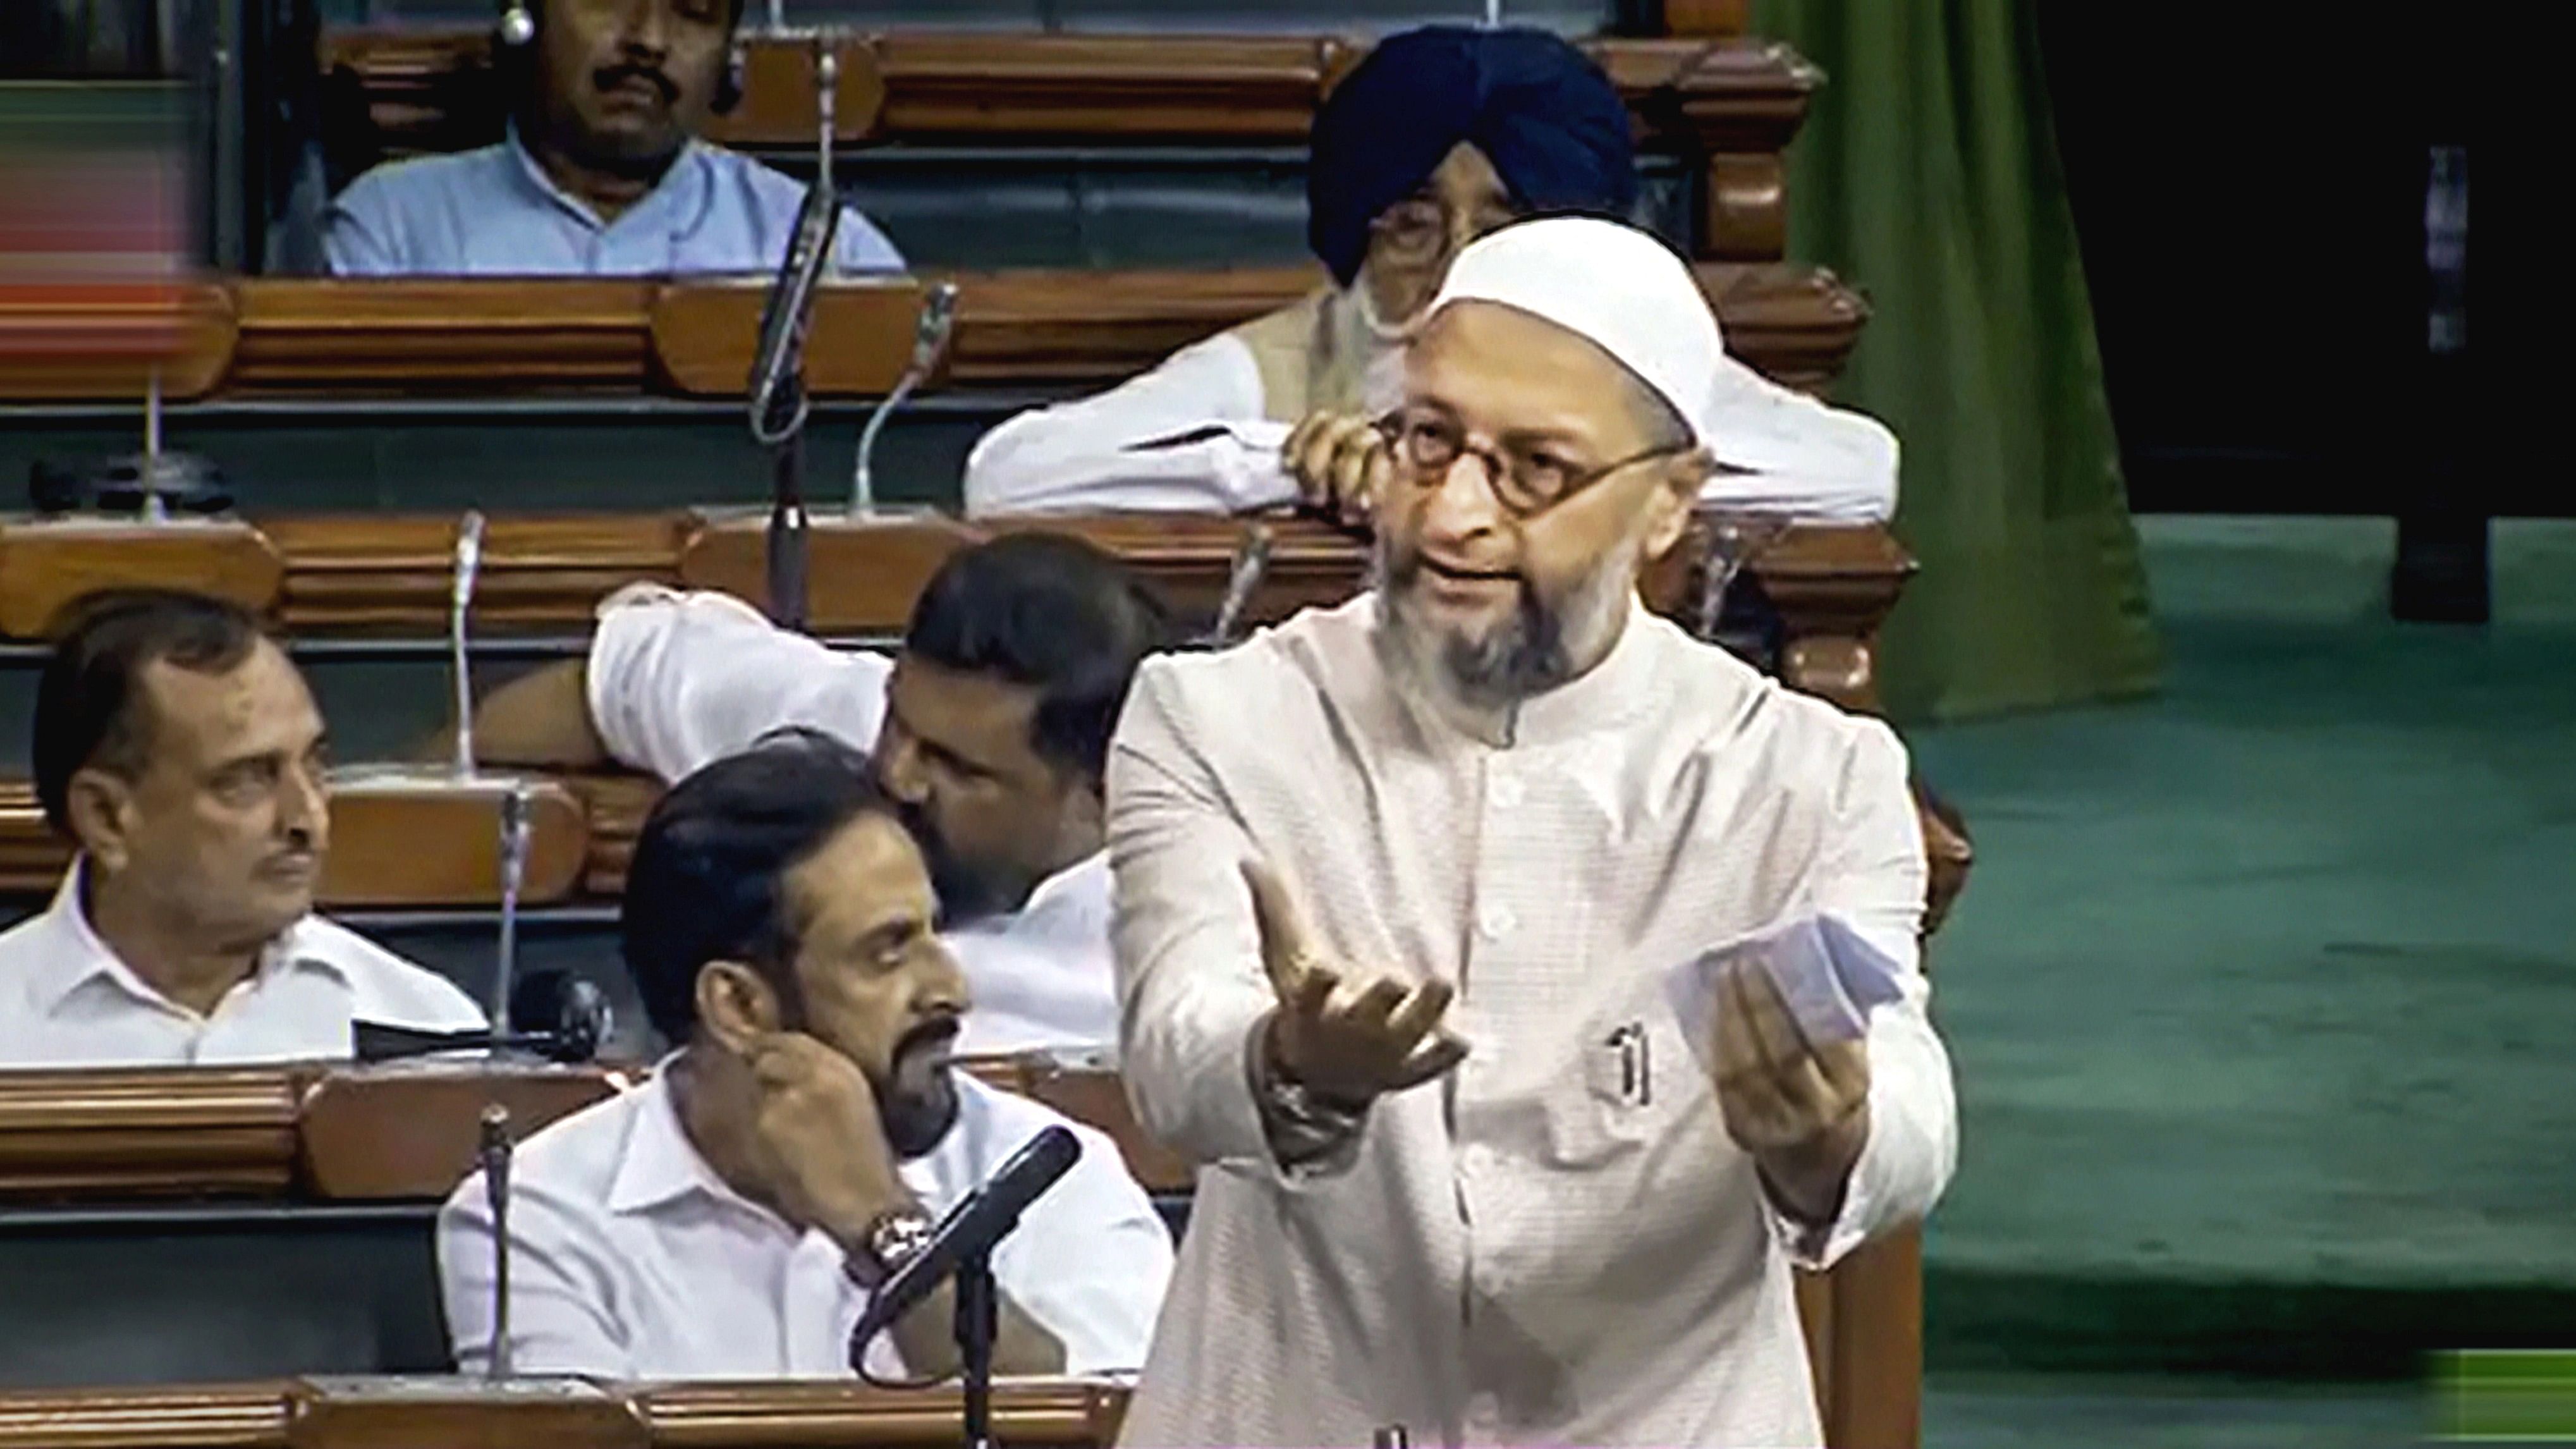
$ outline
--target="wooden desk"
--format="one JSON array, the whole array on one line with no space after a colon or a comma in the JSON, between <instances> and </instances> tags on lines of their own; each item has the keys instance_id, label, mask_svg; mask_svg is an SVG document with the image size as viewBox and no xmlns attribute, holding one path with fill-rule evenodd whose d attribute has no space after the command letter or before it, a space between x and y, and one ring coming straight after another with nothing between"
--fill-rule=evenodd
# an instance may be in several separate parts
<instances>
[{"instance_id":1,"label":"wooden desk","mask_svg":"<svg viewBox=\"0 0 2576 1449\"><path fill-rule=\"evenodd\" d=\"M764 288L727 280L447 279L345 280L249 277L187 290L179 351L159 364L165 399L195 401L542 395L743 398ZM952 358L928 388L1110 381L1142 372L1176 349L1296 301L1325 280L1319 268L1293 266L1207 270L1038 269L942 275L961 289ZM1825 269L1778 261L1715 261L1697 269L1733 354L1784 384L1819 391L1840 370L1868 313L1864 301ZM836 281L822 289L808 352L808 390L818 398L876 397L888 392L908 360L923 277ZM142 364L66 371L40 356L0 356L0 403L141 398Z\"/></svg>"},{"instance_id":2,"label":"wooden desk","mask_svg":"<svg viewBox=\"0 0 2576 1449\"><path fill-rule=\"evenodd\" d=\"M514 1135L521 1138L650 1074L644 1067L490 1066L469 1062L362 1067L316 1064L255 1068L120 1069L0 1072L0 1202L103 1202L216 1197L284 1199L322 1203L441 1200L473 1170L481 1111L490 1102L510 1108ZM1102 1131L1118 1144L1132 1173L1153 1193L1187 1193L1194 1179L1190 1166L1144 1135L1115 1074L1030 1055L961 1058L960 1066L995 1086L1026 1095Z\"/></svg>"},{"instance_id":3,"label":"wooden desk","mask_svg":"<svg viewBox=\"0 0 2576 1449\"><path fill-rule=\"evenodd\" d=\"M241 1384L152 1388L0 1392L0 1449L454 1449L838 1449L954 1445L962 1432L960 1398L954 1388L895 1392L860 1385L787 1381L676 1385L615 1385L569 1394L489 1389L473 1380L310 1379ZM1095 1449L1113 1442L1125 1409L1126 1391L1106 1384L1066 1379L997 1384L993 1428L1004 1442L1050 1449Z\"/></svg>"},{"instance_id":4,"label":"wooden desk","mask_svg":"<svg viewBox=\"0 0 2576 1449\"><path fill-rule=\"evenodd\" d=\"M837 44L836 131L841 144L1118 145L1208 143L1301 145L1328 90L1365 52L1366 42L1332 35L1072 35L908 32L848 36ZM1703 168L1701 255L1713 259L1778 260L1784 248L1783 153L1824 77L1785 46L1757 40L1713 37L1603 38L1582 42L1628 101L1641 148L1683 154ZM501 138L503 117L485 27L333 28L320 42L326 136L333 171L348 176L394 156L472 148ZM750 37L745 103L710 127L711 140L765 152L811 150L819 130L810 42Z\"/></svg>"}]
</instances>

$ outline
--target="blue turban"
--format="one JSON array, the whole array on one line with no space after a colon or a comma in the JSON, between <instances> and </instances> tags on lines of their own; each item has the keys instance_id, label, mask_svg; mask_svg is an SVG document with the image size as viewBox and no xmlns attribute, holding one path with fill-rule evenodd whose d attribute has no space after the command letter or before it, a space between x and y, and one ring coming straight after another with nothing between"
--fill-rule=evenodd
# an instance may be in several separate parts
<instances>
[{"instance_id":1,"label":"blue turban","mask_svg":"<svg viewBox=\"0 0 2576 1449\"><path fill-rule=\"evenodd\" d=\"M1344 287L1355 280L1368 248L1371 224L1385 209L1418 191L1457 143L1472 142L1490 159L1518 207L1530 213L1584 212L1627 218L1636 196L1629 110L1594 61L1554 34L1535 30L1431 26L1386 37L1336 86L1314 120L1308 181L1310 246Z\"/></svg>"}]
</instances>

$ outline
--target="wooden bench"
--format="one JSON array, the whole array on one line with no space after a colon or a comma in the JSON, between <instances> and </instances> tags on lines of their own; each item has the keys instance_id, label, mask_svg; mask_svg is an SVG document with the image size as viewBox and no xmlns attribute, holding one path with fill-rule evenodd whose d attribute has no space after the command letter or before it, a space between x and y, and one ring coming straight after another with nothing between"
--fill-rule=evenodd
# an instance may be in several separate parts
<instances>
[{"instance_id":1,"label":"wooden bench","mask_svg":"<svg viewBox=\"0 0 2576 1449\"><path fill-rule=\"evenodd\" d=\"M157 363L165 400L358 400L431 396L743 398L764 295L762 287L732 281L239 278L180 290L176 349ZM1316 267L1152 271L1030 270L841 282L824 288L807 354L809 389L820 398L882 396L909 359L922 285L943 277L960 287L952 354L931 389L1108 382L1145 370L1176 349L1293 302L1325 279ZM1822 269L1779 262L1709 262L1698 271L1735 355L1785 385L1819 390L1840 370L1868 313L1860 297ZM141 399L148 365L130 357L67 370L59 360L84 327L104 352L123 348L128 319L76 310L41 319L58 337L45 349L0 349L0 404ZM0 313L0 342L12 320Z\"/></svg>"},{"instance_id":2,"label":"wooden bench","mask_svg":"<svg viewBox=\"0 0 2576 1449\"><path fill-rule=\"evenodd\" d=\"M1336 80L1365 54L1366 42L1332 35L1069 35L900 31L837 37L836 144L855 148L898 143L1150 145L1194 142L1305 144L1314 113ZM1772 261L1784 254L1784 151L1823 78L1785 46L1737 37L1607 38L1583 42L1629 103L1641 148L1685 157L1699 173L1698 254L1708 259ZM386 158L475 147L501 139L504 114L485 28L332 28L319 43L325 141L332 171L346 177ZM808 41L755 35L747 40L745 101L710 127L710 140L761 152L812 151L818 132L813 48Z\"/></svg>"}]
</instances>

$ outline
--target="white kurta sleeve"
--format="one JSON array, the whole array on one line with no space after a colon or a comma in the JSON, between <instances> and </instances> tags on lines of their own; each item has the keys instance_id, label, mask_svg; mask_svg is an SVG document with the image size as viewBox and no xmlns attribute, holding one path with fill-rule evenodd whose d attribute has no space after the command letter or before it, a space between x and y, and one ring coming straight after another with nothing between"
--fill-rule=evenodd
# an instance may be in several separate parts
<instances>
[{"instance_id":1,"label":"white kurta sleeve","mask_svg":"<svg viewBox=\"0 0 2576 1449\"><path fill-rule=\"evenodd\" d=\"M645 585L620 592L604 605L587 664L585 688L594 727L612 757L671 782L780 728L798 725L834 734L862 751L872 748L882 719L890 662L875 653L839 653L808 637L778 628L741 599L714 592L686 593Z\"/></svg>"},{"instance_id":2,"label":"white kurta sleeve","mask_svg":"<svg viewBox=\"0 0 2576 1449\"><path fill-rule=\"evenodd\" d=\"M1260 423L1265 417L1265 391L1252 352L1236 338L1222 333L1181 350L1153 369L1102 395L1019 413L985 435L970 452L963 479L964 509L969 516L1080 510L1238 512L1292 502L1297 494L1273 447L1230 430L1229 425Z\"/></svg>"},{"instance_id":3,"label":"white kurta sleeve","mask_svg":"<svg viewBox=\"0 0 2576 1449\"><path fill-rule=\"evenodd\" d=\"M1750 472L1721 471L1702 487L1701 501L1718 506L1787 514L1811 521L1854 525L1887 521L1897 505L1900 453L1897 436L1877 419L1780 386L1730 359L1702 423L1713 453L1724 464Z\"/></svg>"},{"instance_id":4,"label":"white kurta sleeve","mask_svg":"<svg viewBox=\"0 0 2576 1449\"><path fill-rule=\"evenodd\" d=\"M1956 1108L1951 1063L1927 1015L1929 984L1921 969L1919 934L1929 873L1921 833L1907 782L1906 752L1891 729L1876 720L1862 720L1845 768L1814 902L1818 910L1840 915L1904 969L1903 999L1872 1010L1868 1035L1870 1131L1836 1222L1820 1228L1795 1223L1764 1198L1775 1232L1801 1266L1822 1269L1879 1232L1928 1214L1954 1171L1957 1148Z\"/></svg>"},{"instance_id":5,"label":"white kurta sleeve","mask_svg":"<svg viewBox=\"0 0 2576 1449\"><path fill-rule=\"evenodd\" d=\"M1175 1259L1170 1234L1145 1192L1128 1172L1115 1142L1096 1130L1076 1126L1084 1150L1071 1171L1030 1207L1021 1231L1008 1238L996 1259L996 1278L1013 1302L1064 1345L1068 1375L1141 1371Z\"/></svg>"},{"instance_id":6,"label":"white kurta sleeve","mask_svg":"<svg viewBox=\"0 0 2576 1449\"><path fill-rule=\"evenodd\" d=\"M520 1185L511 1196L510 1335L512 1368L519 1373L613 1379L633 1377L634 1365L625 1334L609 1312L609 1276L584 1258L577 1215L563 1212L548 1196ZM437 1215L436 1250L445 1314L456 1365L461 1374L487 1373L493 1349L494 1232L483 1175L478 1172L458 1187Z\"/></svg>"},{"instance_id":7,"label":"white kurta sleeve","mask_svg":"<svg viewBox=\"0 0 2576 1449\"><path fill-rule=\"evenodd\" d=\"M1141 666L1111 749L1107 770L1108 834L1116 896L1112 936L1121 1006L1121 1063L1128 1090L1147 1133L1196 1161L1274 1164L1248 1070L1252 1033L1276 1000L1260 961L1258 935L1241 869L1251 843L1224 803L1206 760L1191 744L1190 722L1178 705L1173 659L1149 659Z\"/></svg>"}]
</instances>

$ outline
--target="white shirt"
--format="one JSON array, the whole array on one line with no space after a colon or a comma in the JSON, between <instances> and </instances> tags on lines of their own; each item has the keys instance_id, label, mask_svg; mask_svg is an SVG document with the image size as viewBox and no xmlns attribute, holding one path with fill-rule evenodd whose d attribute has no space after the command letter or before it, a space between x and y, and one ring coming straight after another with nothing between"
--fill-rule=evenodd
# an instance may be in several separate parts
<instances>
[{"instance_id":1,"label":"white shirt","mask_svg":"<svg viewBox=\"0 0 2576 1449\"><path fill-rule=\"evenodd\" d=\"M228 1065L351 1057L353 1021L434 1031L473 1030L486 1026L484 1012L453 983L317 915L306 915L267 949L256 968L205 1016L176 1003L145 982L93 931L80 902L81 863L75 860L47 911L0 934L0 1068Z\"/></svg>"},{"instance_id":2,"label":"white shirt","mask_svg":"<svg viewBox=\"0 0 2576 1449\"><path fill-rule=\"evenodd\" d=\"M1230 332L1182 348L1157 367L1103 394L1020 413L988 432L971 450L963 481L964 509L970 516L1089 510L1244 512L1296 502L1297 487L1280 463L1281 430L1272 418L1262 374L1250 347ZM1875 419L1786 389L1727 356L1703 427L1720 462L1750 471L1718 474L1701 491L1706 503L1836 523L1882 522L1894 514L1900 449L1893 433ZM1385 366L1400 345L1355 328L1372 352L1361 367L1369 407L1383 410L1400 401L1400 371ZM1175 447L1159 443L1202 433L1211 435Z\"/></svg>"},{"instance_id":3,"label":"white shirt","mask_svg":"<svg viewBox=\"0 0 2576 1449\"><path fill-rule=\"evenodd\" d=\"M847 1343L869 1297L846 1276L841 1250L820 1231L800 1231L723 1183L686 1138L663 1076L551 1124L517 1149L510 1202L512 1363L519 1372L621 1379L848 1377ZM959 1121L931 1155L901 1164L901 1177L934 1217L944 1214L1045 1126L1071 1125L1084 1149L1074 1168L1031 1205L993 1258L1000 1290L1065 1346L1068 1374L1131 1371L1140 1366L1173 1261L1169 1235L1107 1136L958 1073ZM438 1216L438 1255L447 1321L460 1370L480 1374L491 1357L494 1236L484 1180L479 1173L458 1187ZM871 1344L870 1371L889 1376L904 1372L888 1334Z\"/></svg>"},{"instance_id":4,"label":"white shirt","mask_svg":"<svg viewBox=\"0 0 2576 1449\"><path fill-rule=\"evenodd\" d=\"M1404 1423L1422 1443L1813 1445L1821 1438L1791 1276L1931 1207L1955 1160L1955 1106L1947 1056L1929 1024L1916 944L1927 870L1900 743L1885 726L1790 691L1637 607L1604 663L1520 708L1500 748L1398 688L1376 655L1375 598L1309 612L1226 653L1148 660L1113 745L1108 786L1128 1086L1148 1133L1204 1163L1170 1299L1122 1438L1134 1444L1310 1445L1364 1442L1375 1425ZM1901 965L1905 996L1869 1020L1871 1130L1838 1221L1817 1232L1782 1217L1726 1131L1709 1081L1662 986L1666 971L1711 946L1827 909L1858 927ZM1248 1073L1255 1023L1274 1005L1237 862L1256 851L1280 872L1328 953L1362 968L1455 985L1450 1023L1472 1047L1468 1060L1438 1083L1378 1101L1349 1152L1289 1173L1270 1156Z\"/></svg>"},{"instance_id":5,"label":"white shirt","mask_svg":"<svg viewBox=\"0 0 2576 1449\"><path fill-rule=\"evenodd\" d=\"M872 749L883 719L891 661L876 653L839 653L806 636L778 629L748 603L717 592L683 594L646 584L622 590L602 606L585 685L594 726L612 756L671 782L782 727L801 726L833 734L863 751ZM958 1048L969 1053L1100 1049L1116 1041L1117 1009L1108 941L1109 874L1104 851L1041 881L1020 910L961 925L942 936L966 977L973 997Z\"/></svg>"}]
</instances>

